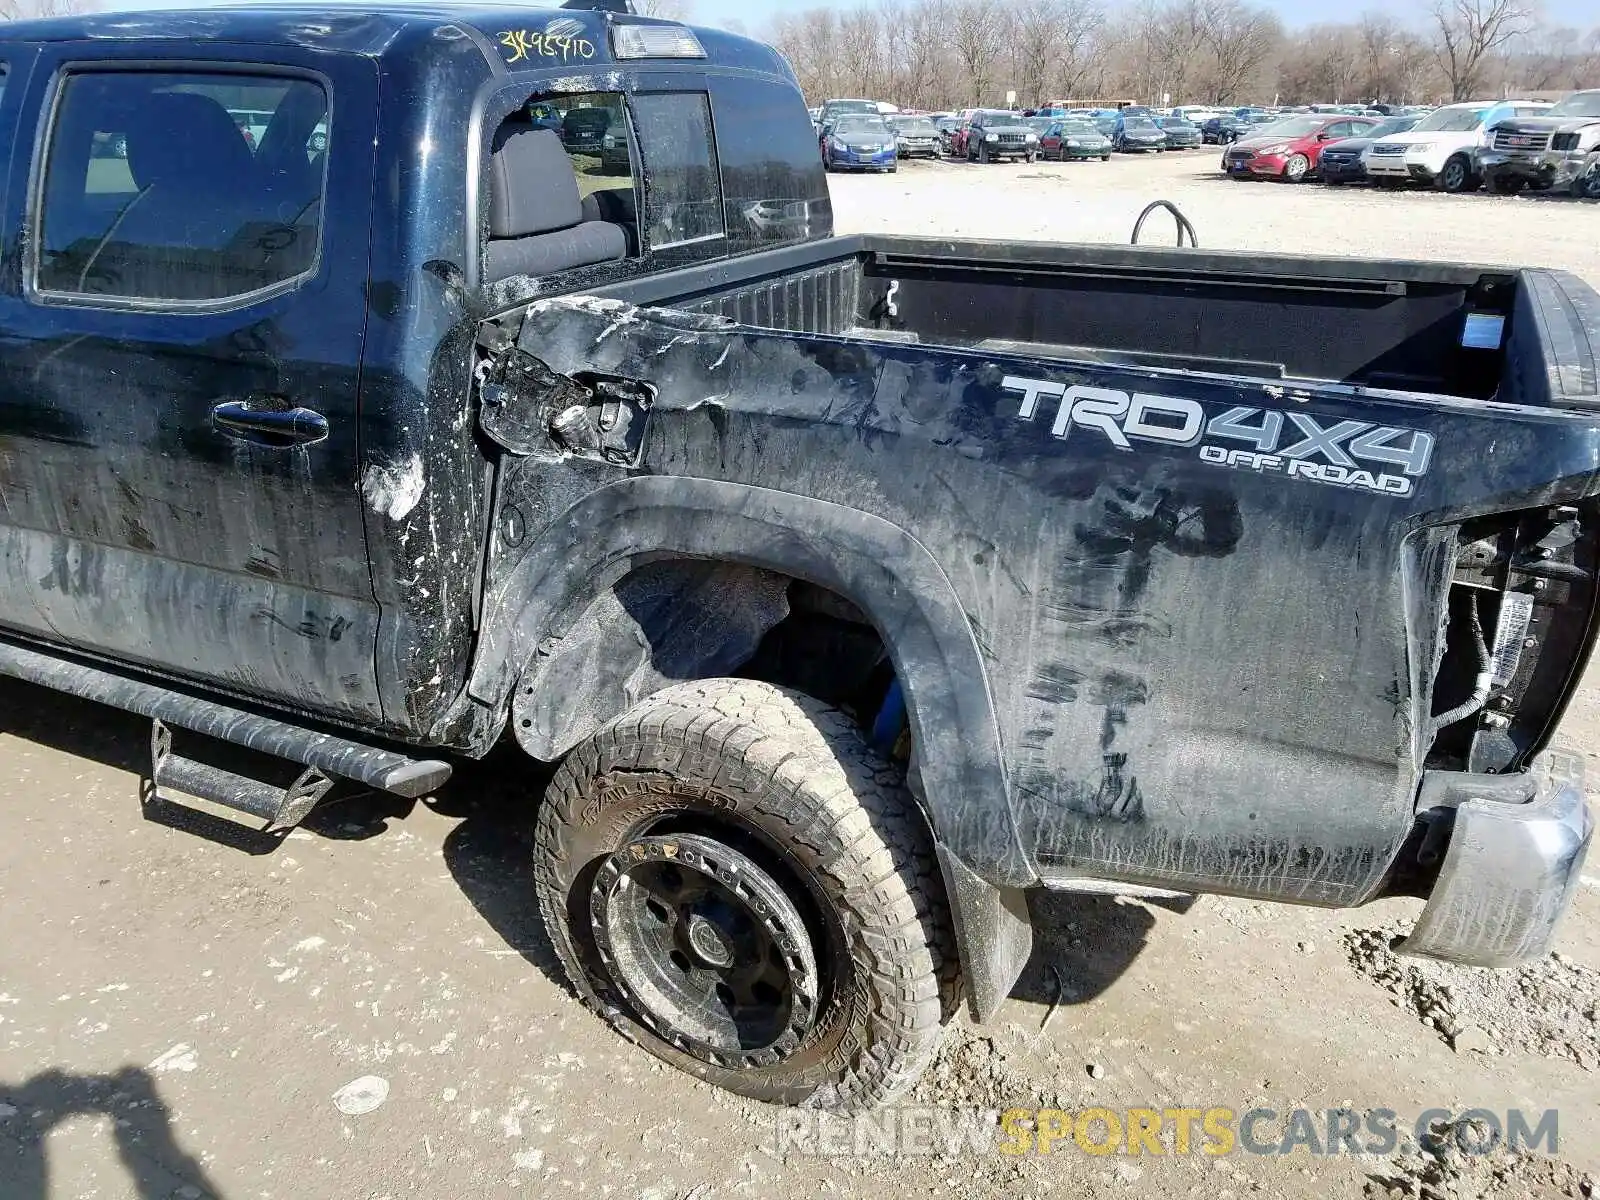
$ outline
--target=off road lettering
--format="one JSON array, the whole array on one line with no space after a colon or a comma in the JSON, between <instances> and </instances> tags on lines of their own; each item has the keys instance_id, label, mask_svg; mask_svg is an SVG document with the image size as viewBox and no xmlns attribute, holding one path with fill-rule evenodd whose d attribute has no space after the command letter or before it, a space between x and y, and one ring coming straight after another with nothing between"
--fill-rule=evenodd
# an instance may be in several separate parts
<instances>
[{"instance_id":1,"label":"off road lettering","mask_svg":"<svg viewBox=\"0 0 1600 1200\"><path fill-rule=\"evenodd\" d=\"M1016 417L1029 422L1055 401L1051 434L1067 441L1077 429L1098 435L1119 451L1132 451L1136 442L1179 447L1199 446L1199 461L1214 465L1393 495L1411 494L1412 478L1426 474L1435 443L1431 433L1349 419L1328 420L1313 414L1237 405L1208 417L1204 405L1191 399L1007 376L1001 382L1006 390L1022 394ZM1399 474L1382 469L1399 467Z\"/></svg>"}]
</instances>

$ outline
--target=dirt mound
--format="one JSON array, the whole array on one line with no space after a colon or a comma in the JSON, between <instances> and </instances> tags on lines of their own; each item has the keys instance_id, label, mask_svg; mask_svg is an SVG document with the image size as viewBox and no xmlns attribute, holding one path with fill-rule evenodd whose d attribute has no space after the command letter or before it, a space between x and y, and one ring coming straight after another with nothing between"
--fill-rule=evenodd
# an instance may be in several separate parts
<instances>
[{"instance_id":1,"label":"dirt mound","mask_svg":"<svg viewBox=\"0 0 1600 1200\"><path fill-rule=\"evenodd\" d=\"M1389 946L1398 933L1393 930L1355 930L1345 936L1345 947L1352 966L1388 991L1458 1051L1475 1050L1491 1054L1517 1051L1570 1060L1589 1070L1600 1070L1600 973L1555 953L1515 969L1489 970L1397 955Z\"/></svg>"},{"instance_id":2,"label":"dirt mound","mask_svg":"<svg viewBox=\"0 0 1600 1200\"><path fill-rule=\"evenodd\" d=\"M1388 1172L1370 1177L1364 1192L1370 1200L1588 1200L1595 1195L1595 1180L1564 1161L1518 1151L1501 1150L1479 1155L1464 1154L1455 1140L1456 1122L1435 1127L1439 1139L1435 1146L1395 1157ZM1479 1126L1463 1139L1469 1145L1481 1145L1488 1131Z\"/></svg>"}]
</instances>

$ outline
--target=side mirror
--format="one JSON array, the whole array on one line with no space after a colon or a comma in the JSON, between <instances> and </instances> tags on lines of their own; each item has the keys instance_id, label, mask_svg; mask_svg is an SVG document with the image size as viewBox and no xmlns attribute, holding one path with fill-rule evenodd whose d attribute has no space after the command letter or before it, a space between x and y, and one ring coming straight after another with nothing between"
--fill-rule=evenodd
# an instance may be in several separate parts
<instances>
[{"instance_id":1,"label":"side mirror","mask_svg":"<svg viewBox=\"0 0 1600 1200\"><path fill-rule=\"evenodd\" d=\"M1317 133L1317 140L1320 142L1325 142L1331 139L1331 135L1327 131Z\"/></svg>"}]
</instances>

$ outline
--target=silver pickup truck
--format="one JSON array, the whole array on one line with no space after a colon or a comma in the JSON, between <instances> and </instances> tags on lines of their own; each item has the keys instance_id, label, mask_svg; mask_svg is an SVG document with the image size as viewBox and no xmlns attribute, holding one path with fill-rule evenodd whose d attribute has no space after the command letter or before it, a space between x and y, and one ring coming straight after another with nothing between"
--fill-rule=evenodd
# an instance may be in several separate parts
<instances>
[{"instance_id":1,"label":"silver pickup truck","mask_svg":"<svg viewBox=\"0 0 1600 1200\"><path fill-rule=\"evenodd\" d=\"M1489 143L1480 154L1479 167L1488 191L1513 195L1526 187L1536 190L1567 188L1580 198L1600 199L1600 89L1575 92L1540 116L1514 118L1496 125L1489 133Z\"/></svg>"}]
</instances>

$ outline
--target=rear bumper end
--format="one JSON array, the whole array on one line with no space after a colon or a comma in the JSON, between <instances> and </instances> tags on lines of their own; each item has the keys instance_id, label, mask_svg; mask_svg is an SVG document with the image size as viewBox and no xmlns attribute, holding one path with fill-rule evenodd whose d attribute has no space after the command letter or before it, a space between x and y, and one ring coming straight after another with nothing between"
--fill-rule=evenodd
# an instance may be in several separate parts
<instances>
[{"instance_id":1,"label":"rear bumper end","mask_svg":"<svg viewBox=\"0 0 1600 1200\"><path fill-rule=\"evenodd\" d=\"M1574 893L1595 827L1584 790L1582 761L1570 754L1548 750L1525 776L1492 776L1437 772L1424 777L1422 803L1454 812L1445 858L1421 918L1397 949L1404 953L1487 967L1506 967L1543 956Z\"/></svg>"}]
</instances>

